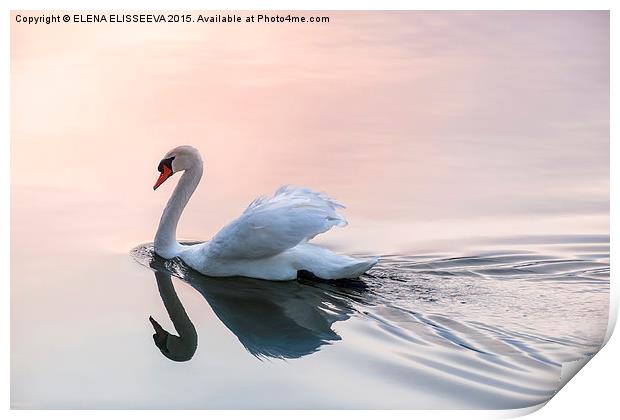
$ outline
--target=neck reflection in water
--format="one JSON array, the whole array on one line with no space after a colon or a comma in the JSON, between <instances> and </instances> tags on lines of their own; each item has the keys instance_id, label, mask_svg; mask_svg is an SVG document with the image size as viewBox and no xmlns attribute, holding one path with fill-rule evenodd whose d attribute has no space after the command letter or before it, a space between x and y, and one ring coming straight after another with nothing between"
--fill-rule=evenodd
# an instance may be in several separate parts
<instances>
[{"instance_id":1,"label":"neck reflection in water","mask_svg":"<svg viewBox=\"0 0 620 420\"><path fill-rule=\"evenodd\" d=\"M133 254L137 261L153 269L161 298L178 335L170 334L153 317L148 318L155 329L154 342L164 356L174 361L189 361L196 352L198 341L197 332L176 293L171 278L176 277L188 283L203 296L221 322L236 336L247 351L259 359L264 358L295 359L314 353L324 345L341 339L332 327L335 322L349 319L353 311L350 298L338 296L334 287L320 284L305 284L301 281L273 282L238 277L224 278L210 278L189 269L181 261L163 259L152 252L152 247L146 247ZM353 286L364 289L362 282L353 282Z\"/></svg>"},{"instance_id":2,"label":"neck reflection in water","mask_svg":"<svg viewBox=\"0 0 620 420\"><path fill-rule=\"evenodd\" d=\"M185 310L175 291L170 274L162 271L155 271L155 275L160 295L175 329L179 336L168 333L152 316L148 318L155 330L153 337L155 344L159 348L163 355L172 360L181 362L190 360L193 356L197 348L198 338L196 330Z\"/></svg>"}]
</instances>

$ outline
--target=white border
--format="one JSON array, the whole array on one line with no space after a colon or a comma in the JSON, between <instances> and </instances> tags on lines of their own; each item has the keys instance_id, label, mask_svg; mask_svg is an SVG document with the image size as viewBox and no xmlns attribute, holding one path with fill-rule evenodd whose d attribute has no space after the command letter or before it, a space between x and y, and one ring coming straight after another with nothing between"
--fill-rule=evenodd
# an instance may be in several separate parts
<instances>
[{"instance_id":1,"label":"white border","mask_svg":"<svg viewBox=\"0 0 620 420\"><path fill-rule=\"evenodd\" d=\"M2 2L0 7L4 12L0 22L3 39L0 48L4 59L2 69L3 99L0 103L2 125L2 154L0 160L4 199L0 208L2 232L1 254L4 261L5 273L10 274L10 221L9 217L10 175L9 125L10 121L10 10L84 10L105 9L190 10L273 10L277 9L288 10L472 10L611 10L611 116L618 115L618 84L612 77L618 73L617 59L618 41L618 7L613 0L501 0L445 0L441 1L421 0L390 0L380 1L360 0L353 2L344 0L290 1L277 0L265 1L238 0L202 2L195 0L166 1L154 0L147 2L112 0L96 0L86 3L73 0L51 1L37 0L9 1ZM617 412L617 384L619 344L617 337L613 337L601 352L551 401L545 409L536 412L532 418L608 418L610 413ZM427 418L495 418L525 414L533 409L512 411L418 411L360 412L326 411L317 412L255 411L250 414L258 418L287 418L292 415L303 418L310 418L315 416L368 418L378 416L409 419L413 416ZM10 288L7 274L4 283L4 305L3 330L6 344L2 347L4 380L0 387L6 410L10 405L10 350L8 341L10 328ZM618 173L617 166L619 157L617 121L612 119L611 130L611 226L611 254L615 255L616 246L614 238L618 237L618 226L613 216L618 209L617 194L613 194ZM169 411L120 411L113 414L120 417L148 416L152 418L162 418L172 415L193 418L201 418L215 416L219 418L235 418L239 416L248 416L250 412L227 411L223 412ZM13 417L27 418L43 416L57 418L82 418L85 414L94 418L106 418L112 414L105 411L24 411L12 410L8 414ZM618 290L612 280L611 297L612 305L608 333L608 339L615 324L618 310Z\"/></svg>"}]
</instances>

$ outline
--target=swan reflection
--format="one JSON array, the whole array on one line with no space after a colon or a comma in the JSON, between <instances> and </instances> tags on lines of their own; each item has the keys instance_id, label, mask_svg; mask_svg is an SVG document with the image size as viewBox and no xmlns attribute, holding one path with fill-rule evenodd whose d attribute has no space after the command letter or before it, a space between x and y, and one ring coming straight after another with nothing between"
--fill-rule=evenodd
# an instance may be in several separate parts
<instances>
[{"instance_id":1,"label":"swan reflection","mask_svg":"<svg viewBox=\"0 0 620 420\"><path fill-rule=\"evenodd\" d=\"M148 317L155 330L153 337L155 343L165 357L175 361L187 361L192 358L197 348L198 340L196 329L187 314L175 291L170 274L160 271L155 271L155 275L160 295L175 329L179 336L167 332L153 317Z\"/></svg>"},{"instance_id":2,"label":"swan reflection","mask_svg":"<svg viewBox=\"0 0 620 420\"><path fill-rule=\"evenodd\" d=\"M296 281L286 282L270 282L245 278L209 278L186 267L179 261L160 258L151 249L133 250L134 258L154 270L161 298L178 335L170 334L153 317L149 318L155 331L152 339L165 357L175 361L186 361L192 358L197 348L198 341L197 332L176 293L171 279L172 275L184 280L202 295L220 320L238 339L247 351L258 358L270 358L291 359L303 357L319 350L322 346L342 339L333 329L334 322L348 320L353 312L350 296L342 296L334 286Z\"/></svg>"}]
</instances>

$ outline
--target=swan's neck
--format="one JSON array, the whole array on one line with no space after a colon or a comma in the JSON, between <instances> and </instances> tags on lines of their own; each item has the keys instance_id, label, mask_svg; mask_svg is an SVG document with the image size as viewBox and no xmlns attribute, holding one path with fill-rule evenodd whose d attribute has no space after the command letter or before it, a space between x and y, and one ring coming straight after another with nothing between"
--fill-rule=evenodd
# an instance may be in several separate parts
<instances>
[{"instance_id":1,"label":"swan's neck","mask_svg":"<svg viewBox=\"0 0 620 420\"><path fill-rule=\"evenodd\" d=\"M155 238L154 247L156 253L165 258L171 258L176 257L181 247L176 238L176 230L181 215L190 198L198 185L202 176L203 170L202 162L197 160L194 165L183 173L168 202L163 212Z\"/></svg>"}]
</instances>

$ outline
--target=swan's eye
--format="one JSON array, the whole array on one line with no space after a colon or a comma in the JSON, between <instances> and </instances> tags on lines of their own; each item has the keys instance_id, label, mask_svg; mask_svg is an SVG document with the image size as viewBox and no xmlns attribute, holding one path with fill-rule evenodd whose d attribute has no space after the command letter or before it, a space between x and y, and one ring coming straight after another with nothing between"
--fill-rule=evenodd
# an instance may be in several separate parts
<instances>
[{"instance_id":1,"label":"swan's eye","mask_svg":"<svg viewBox=\"0 0 620 420\"><path fill-rule=\"evenodd\" d=\"M164 172L164 167L167 167L172 173L172 162L175 158L175 156L173 156L171 157L166 159L162 159L159 164L158 167L158 171L160 172Z\"/></svg>"}]
</instances>

